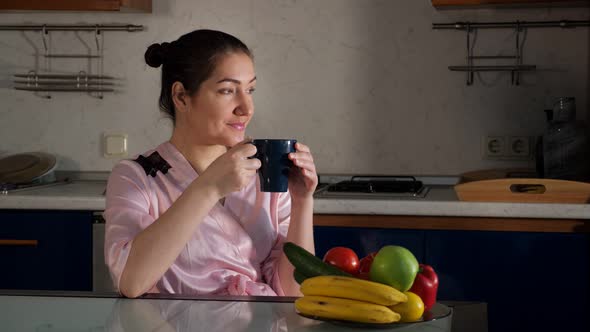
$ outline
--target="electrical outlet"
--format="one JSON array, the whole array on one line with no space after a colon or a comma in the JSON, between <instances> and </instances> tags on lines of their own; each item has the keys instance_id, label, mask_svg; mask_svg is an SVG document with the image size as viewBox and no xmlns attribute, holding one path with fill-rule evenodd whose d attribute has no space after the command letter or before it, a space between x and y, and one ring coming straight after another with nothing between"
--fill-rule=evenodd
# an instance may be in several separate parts
<instances>
[{"instance_id":1,"label":"electrical outlet","mask_svg":"<svg viewBox=\"0 0 590 332\"><path fill-rule=\"evenodd\" d=\"M526 136L510 136L507 138L506 151L506 156L516 159L529 159L531 156L531 141L530 137Z\"/></svg>"},{"instance_id":2,"label":"electrical outlet","mask_svg":"<svg viewBox=\"0 0 590 332\"><path fill-rule=\"evenodd\" d=\"M505 155L504 150L505 152L505 143L506 141L504 136L484 136L482 140L482 146L483 156L488 159L499 159Z\"/></svg>"},{"instance_id":3,"label":"electrical outlet","mask_svg":"<svg viewBox=\"0 0 590 332\"><path fill-rule=\"evenodd\" d=\"M499 160L527 160L532 158L531 150L532 151L531 145L532 139L528 136L515 136L489 135L482 137L482 153L484 159Z\"/></svg>"}]
</instances>

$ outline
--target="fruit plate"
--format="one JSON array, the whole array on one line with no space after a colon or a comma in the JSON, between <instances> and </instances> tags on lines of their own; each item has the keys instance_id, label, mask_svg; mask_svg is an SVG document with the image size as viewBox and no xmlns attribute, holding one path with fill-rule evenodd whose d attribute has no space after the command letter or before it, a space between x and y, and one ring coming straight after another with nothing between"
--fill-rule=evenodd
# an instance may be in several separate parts
<instances>
[{"instance_id":1,"label":"fruit plate","mask_svg":"<svg viewBox=\"0 0 590 332\"><path fill-rule=\"evenodd\" d=\"M421 320L413 322L380 323L369 323L340 320L331 319L308 315L297 312L298 315L307 318L330 323L337 325L356 328L389 329L399 328L422 324L433 321L450 318L451 310L448 306L438 303L436 303L431 310L425 313L424 314Z\"/></svg>"}]
</instances>

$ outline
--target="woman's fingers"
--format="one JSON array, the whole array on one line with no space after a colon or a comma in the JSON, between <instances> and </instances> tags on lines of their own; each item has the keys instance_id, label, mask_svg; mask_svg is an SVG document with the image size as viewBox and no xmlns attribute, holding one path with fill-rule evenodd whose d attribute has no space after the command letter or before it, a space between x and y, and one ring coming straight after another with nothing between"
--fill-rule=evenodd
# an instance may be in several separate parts
<instances>
[{"instance_id":1,"label":"woman's fingers","mask_svg":"<svg viewBox=\"0 0 590 332\"><path fill-rule=\"evenodd\" d=\"M312 170L312 169L309 165L313 166L313 171L315 169L315 165L313 161L313 158L311 154L307 152L297 152L295 153L290 153L289 155L289 159L297 166L305 168Z\"/></svg>"},{"instance_id":2,"label":"woman's fingers","mask_svg":"<svg viewBox=\"0 0 590 332\"><path fill-rule=\"evenodd\" d=\"M313 162L313 157L310 153L306 152L293 152L289 154L288 158L292 160L299 159L305 159L309 160Z\"/></svg>"},{"instance_id":3,"label":"woman's fingers","mask_svg":"<svg viewBox=\"0 0 590 332\"><path fill-rule=\"evenodd\" d=\"M295 146L296 150L297 151L289 154L289 159L293 162L295 166L299 167L300 172L305 178L310 179L317 177L316 172L316 168L313 159L313 157L308 146L298 142Z\"/></svg>"},{"instance_id":4,"label":"woman's fingers","mask_svg":"<svg viewBox=\"0 0 590 332\"><path fill-rule=\"evenodd\" d=\"M296 143L296 152L293 152L289 154L289 158L292 159L304 158L308 158L313 161L313 157L309 148L309 147L306 146L300 143Z\"/></svg>"},{"instance_id":5,"label":"woman's fingers","mask_svg":"<svg viewBox=\"0 0 590 332\"><path fill-rule=\"evenodd\" d=\"M313 160L313 157L308 146L298 142L295 146L296 151L289 154L288 157L293 163L295 167L295 175L292 179L302 191L296 191L298 195L305 195L312 194L316 186L317 186L318 178L316 171L316 167Z\"/></svg>"},{"instance_id":6,"label":"woman's fingers","mask_svg":"<svg viewBox=\"0 0 590 332\"><path fill-rule=\"evenodd\" d=\"M295 145L296 151L306 152L309 153L311 152L309 147L301 143L297 142Z\"/></svg>"},{"instance_id":7,"label":"woman's fingers","mask_svg":"<svg viewBox=\"0 0 590 332\"><path fill-rule=\"evenodd\" d=\"M311 161L308 159L295 159L293 161L296 166L309 171L311 172L315 172L315 164Z\"/></svg>"},{"instance_id":8,"label":"woman's fingers","mask_svg":"<svg viewBox=\"0 0 590 332\"><path fill-rule=\"evenodd\" d=\"M242 161L242 164L243 168L250 170L256 170L260 168L261 166L261 162L259 159L255 158L250 158L252 159L246 159Z\"/></svg>"}]
</instances>

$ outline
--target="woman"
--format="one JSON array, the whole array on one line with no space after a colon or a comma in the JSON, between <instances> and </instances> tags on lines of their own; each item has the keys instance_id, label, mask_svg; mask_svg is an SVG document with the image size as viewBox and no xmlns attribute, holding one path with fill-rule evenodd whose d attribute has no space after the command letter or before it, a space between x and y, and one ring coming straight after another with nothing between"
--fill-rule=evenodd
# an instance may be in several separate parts
<instances>
[{"instance_id":1,"label":"woman","mask_svg":"<svg viewBox=\"0 0 590 332\"><path fill-rule=\"evenodd\" d=\"M208 30L196 30L171 43L153 44L145 51L146 64L156 68L162 65L162 83L159 103L161 109L172 117L175 126L171 139L133 160L125 160L115 166L108 181L105 216L106 221L105 258L115 285L124 296L133 298L148 292L194 294L264 295L299 296L299 288L292 276L293 268L281 251L284 241L291 241L313 252L313 193L317 185L317 176L312 156L307 146L297 143L295 152L288 155L295 166L289 177L289 193L260 193L257 172L261 161L252 157L257 149L245 139L244 132L254 112L252 96L257 82L251 52L240 40L223 32Z\"/></svg>"}]
</instances>

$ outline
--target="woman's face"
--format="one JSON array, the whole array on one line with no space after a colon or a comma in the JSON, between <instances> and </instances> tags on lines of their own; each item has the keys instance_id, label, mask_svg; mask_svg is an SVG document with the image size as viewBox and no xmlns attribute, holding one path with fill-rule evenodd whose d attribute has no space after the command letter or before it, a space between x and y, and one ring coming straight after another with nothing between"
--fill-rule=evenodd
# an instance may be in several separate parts
<instances>
[{"instance_id":1,"label":"woman's face","mask_svg":"<svg viewBox=\"0 0 590 332\"><path fill-rule=\"evenodd\" d=\"M243 140L246 128L253 114L254 110L252 95L255 89L256 79L253 62L249 56L241 52L224 54L218 61L217 65L210 78L203 82L198 90L190 99L190 106L187 116L188 123L191 134L199 144L233 146Z\"/></svg>"}]
</instances>

